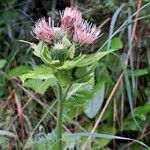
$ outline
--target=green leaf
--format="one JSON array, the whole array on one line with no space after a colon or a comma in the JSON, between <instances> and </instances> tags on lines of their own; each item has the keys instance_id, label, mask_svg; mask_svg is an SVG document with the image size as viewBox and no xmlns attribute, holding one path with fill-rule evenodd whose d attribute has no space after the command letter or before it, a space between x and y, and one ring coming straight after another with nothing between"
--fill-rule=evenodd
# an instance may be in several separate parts
<instances>
[{"instance_id":1,"label":"green leaf","mask_svg":"<svg viewBox=\"0 0 150 150\"><path fill-rule=\"evenodd\" d=\"M36 92L42 94L43 95L49 87L51 87L55 85L56 85L56 80L52 79L48 79L43 81L39 79L28 79L30 80L26 80L24 83L24 86L28 88L30 88ZM39 85L41 86L36 86Z\"/></svg>"},{"instance_id":2,"label":"green leaf","mask_svg":"<svg viewBox=\"0 0 150 150\"><path fill-rule=\"evenodd\" d=\"M63 139L63 143L65 143L64 146L63 150L74 150L77 145L79 141L79 137L75 137L65 136L65 139L64 137ZM65 135L65 133L63 134Z\"/></svg>"},{"instance_id":3,"label":"green leaf","mask_svg":"<svg viewBox=\"0 0 150 150\"><path fill-rule=\"evenodd\" d=\"M48 47L46 44L43 44L40 51L40 57L43 62L47 64L51 65L52 63L51 55ZM57 63L55 60L55 63L53 61L54 64Z\"/></svg>"},{"instance_id":4,"label":"green leaf","mask_svg":"<svg viewBox=\"0 0 150 150\"><path fill-rule=\"evenodd\" d=\"M8 74L8 78L16 77L21 75L27 73L33 69L29 66L20 66L15 68L14 68L9 71Z\"/></svg>"},{"instance_id":5,"label":"green leaf","mask_svg":"<svg viewBox=\"0 0 150 150\"><path fill-rule=\"evenodd\" d=\"M95 68L96 68L97 64L94 63L93 65L81 67L77 68L74 74L77 78L81 78L89 75L94 72Z\"/></svg>"},{"instance_id":6,"label":"green leaf","mask_svg":"<svg viewBox=\"0 0 150 150\"><path fill-rule=\"evenodd\" d=\"M0 69L4 67L7 61L4 59L0 59Z\"/></svg>"},{"instance_id":7,"label":"green leaf","mask_svg":"<svg viewBox=\"0 0 150 150\"><path fill-rule=\"evenodd\" d=\"M43 65L41 66L40 66L31 71L26 74L24 74L19 76L23 83L26 79L43 79L41 80L45 79L43 80L48 79L56 79L53 73L53 70L49 67Z\"/></svg>"},{"instance_id":8,"label":"green leaf","mask_svg":"<svg viewBox=\"0 0 150 150\"><path fill-rule=\"evenodd\" d=\"M142 106L140 106L136 108L133 110L134 116L135 117L137 122L138 122L138 124L144 128L145 124L149 124L150 123L150 119L148 115L150 114L150 103L149 103L147 104L146 104ZM131 130L140 131L136 124L135 123L132 117L132 116L131 112L126 118L124 122L124 130Z\"/></svg>"},{"instance_id":9,"label":"green leaf","mask_svg":"<svg viewBox=\"0 0 150 150\"><path fill-rule=\"evenodd\" d=\"M67 52L67 56L72 59L73 59L75 52L75 45L73 44L69 49Z\"/></svg>"},{"instance_id":10,"label":"green leaf","mask_svg":"<svg viewBox=\"0 0 150 150\"><path fill-rule=\"evenodd\" d=\"M81 109L81 113L83 113L84 107L84 106L86 102L92 95L92 91L94 84L94 77L90 79L87 83L83 83L81 84L77 83L73 84L67 94L66 100L64 102L64 112L67 116L72 117L74 117L76 115L77 107ZM77 115L80 115L80 112L78 112L79 114Z\"/></svg>"},{"instance_id":11,"label":"green leaf","mask_svg":"<svg viewBox=\"0 0 150 150\"><path fill-rule=\"evenodd\" d=\"M55 143L56 139L55 141L56 137L54 131L52 133L44 134L40 133L33 138L35 139L31 139L29 142L28 140L25 146L25 149L29 149L32 148L36 150L42 150L40 149L45 150L55 150L57 149L53 148L56 142Z\"/></svg>"},{"instance_id":12,"label":"green leaf","mask_svg":"<svg viewBox=\"0 0 150 150\"><path fill-rule=\"evenodd\" d=\"M124 137L111 135L109 134L101 134L95 133L91 134L93 133L87 133L81 132L79 133L72 133L74 134L70 133L66 133L63 137L63 138L67 138L64 136L70 136L75 138L80 137L90 137L88 136L95 138L100 138L111 139L122 140L133 141L140 144L145 147L149 149L150 149L147 145L142 142L138 140L133 139Z\"/></svg>"},{"instance_id":13,"label":"green leaf","mask_svg":"<svg viewBox=\"0 0 150 150\"><path fill-rule=\"evenodd\" d=\"M80 92L86 91L84 92L90 92L90 94L93 89L95 81L94 76L87 82L85 83L74 83L71 87L67 94L67 96L66 100L70 99L68 98L73 98L73 97L78 95L75 93Z\"/></svg>"},{"instance_id":14,"label":"green leaf","mask_svg":"<svg viewBox=\"0 0 150 150\"><path fill-rule=\"evenodd\" d=\"M110 43L109 48L109 49L116 49L117 50L122 48L123 46L121 39L118 37L116 37L109 40ZM105 46L100 50L102 51L106 51L108 48L109 47ZM109 44L109 43L108 42L108 44ZM109 51L109 50L108 49L108 51Z\"/></svg>"},{"instance_id":15,"label":"green leaf","mask_svg":"<svg viewBox=\"0 0 150 150\"><path fill-rule=\"evenodd\" d=\"M64 114L71 118L75 117L76 115L76 111L77 111L76 109L77 107L81 109L82 113L83 111L84 105L87 99L89 99L90 96L91 98L92 93L88 91L78 91L77 93L76 91L74 95L73 95L68 99L64 101Z\"/></svg>"},{"instance_id":16,"label":"green leaf","mask_svg":"<svg viewBox=\"0 0 150 150\"><path fill-rule=\"evenodd\" d=\"M30 44L33 49L36 49L38 45L35 44L24 40L17 40L24 43Z\"/></svg>"},{"instance_id":17,"label":"green leaf","mask_svg":"<svg viewBox=\"0 0 150 150\"><path fill-rule=\"evenodd\" d=\"M142 76L149 74L149 69L148 68L146 69L142 69L131 71L129 71L129 76L137 77Z\"/></svg>"},{"instance_id":18,"label":"green leaf","mask_svg":"<svg viewBox=\"0 0 150 150\"><path fill-rule=\"evenodd\" d=\"M33 54L36 55L38 57L40 57L43 62L49 65L55 65L60 63L60 61L58 60L52 60L50 51L47 45L42 42L38 42L40 43L32 48L34 49Z\"/></svg>"},{"instance_id":19,"label":"green leaf","mask_svg":"<svg viewBox=\"0 0 150 150\"><path fill-rule=\"evenodd\" d=\"M86 55L82 55L77 57L73 60L69 61L69 60L64 62L64 64L63 65L58 67L59 70L62 70L74 68L78 63L82 61L85 56Z\"/></svg>"},{"instance_id":20,"label":"green leaf","mask_svg":"<svg viewBox=\"0 0 150 150\"><path fill-rule=\"evenodd\" d=\"M60 63L60 61L58 60L52 60L51 57L49 49L47 45L42 42L42 41L37 44L39 45L37 45L33 43L27 42L29 41L20 40L19 41L30 44L33 49L34 49L33 54L38 57L42 59L41 60L45 63L50 65L54 65Z\"/></svg>"},{"instance_id":21,"label":"green leaf","mask_svg":"<svg viewBox=\"0 0 150 150\"><path fill-rule=\"evenodd\" d=\"M41 57L41 51L43 48L43 42L42 41L38 43L39 44L33 47L34 49L33 54L38 57Z\"/></svg>"},{"instance_id":22,"label":"green leaf","mask_svg":"<svg viewBox=\"0 0 150 150\"><path fill-rule=\"evenodd\" d=\"M135 124L137 127L137 129L138 127L141 132L142 132L142 130L135 117L134 111L133 108L133 101L131 91L131 87L128 74L126 69L125 71L124 69L124 74L126 87L127 93L129 104L131 110L131 114Z\"/></svg>"},{"instance_id":23,"label":"green leaf","mask_svg":"<svg viewBox=\"0 0 150 150\"><path fill-rule=\"evenodd\" d=\"M94 93L90 99L88 100L86 105L85 106L85 110L84 110L86 114L89 118L91 118L95 117L96 113L97 114L101 107L103 103L104 98L105 84L105 80L100 80L96 85L93 92L94 92Z\"/></svg>"},{"instance_id":24,"label":"green leaf","mask_svg":"<svg viewBox=\"0 0 150 150\"><path fill-rule=\"evenodd\" d=\"M112 39L110 48L113 49L121 49L123 47L121 39L118 37Z\"/></svg>"},{"instance_id":25,"label":"green leaf","mask_svg":"<svg viewBox=\"0 0 150 150\"><path fill-rule=\"evenodd\" d=\"M93 149L102 149L106 146L108 145L111 140L112 139L98 138L100 139L96 139L96 140L93 144ZM113 137L116 133L116 129L112 127L107 125L108 124L101 124L100 128L98 130L99 133L104 134L111 134Z\"/></svg>"},{"instance_id":26,"label":"green leaf","mask_svg":"<svg viewBox=\"0 0 150 150\"><path fill-rule=\"evenodd\" d=\"M71 73L71 71L69 70L66 71L65 69L65 71L61 70L57 72L56 71L55 76L56 76L58 81L60 85L64 87L68 85L72 82Z\"/></svg>"},{"instance_id":27,"label":"green leaf","mask_svg":"<svg viewBox=\"0 0 150 150\"><path fill-rule=\"evenodd\" d=\"M109 51L94 53L96 54L87 55L83 58L85 59L80 60L76 65L77 67L81 67L90 65L98 61L102 58L110 53L114 52L116 50L109 50Z\"/></svg>"},{"instance_id":28,"label":"green leaf","mask_svg":"<svg viewBox=\"0 0 150 150\"><path fill-rule=\"evenodd\" d=\"M112 50L104 52L99 52L94 54L88 55L81 55L77 57L73 60L69 61L69 60L64 62L64 63L63 65L58 67L58 69L70 69L76 67L82 67L90 65L98 61L105 56L110 53L114 52L116 50Z\"/></svg>"},{"instance_id":29,"label":"green leaf","mask_svg":"<svg viewBox=\"0 0 150 150\"><path fill-rule=\"evenodd\" d=\"M62 40L62 42L65 47L66 48L71 46L71 43L67 37L68 36L64 36Z\"/></svg>"},{"instance_id":30,"label":"green leaf","mask_svg":"<svg viewBox=\"0 0 150 150\"><path fill-rule=\"evenodd\" d=\"M92 65L83 67L75 68L74 68L72 72L72 83L87 83L90 79L94 77L94 70L96 66L97 65Z\"/></svg>"}]
</instances>

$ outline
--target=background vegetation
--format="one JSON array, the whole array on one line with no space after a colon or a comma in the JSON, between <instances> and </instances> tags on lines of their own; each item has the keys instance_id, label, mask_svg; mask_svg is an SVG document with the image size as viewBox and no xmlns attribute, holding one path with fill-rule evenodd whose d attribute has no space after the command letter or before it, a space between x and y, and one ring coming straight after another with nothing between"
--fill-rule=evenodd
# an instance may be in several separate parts
<instances>
[{"instance_id":1,"label":"background vegetation","mask_svg":"<svg viewBox=\"0 0 150 150\"><path fill-rule=\"evenodd\" d=\"M149 17L150 9L149 0L84 0L41 0L1 0L0 3L0 149L4 150L23 149L25 145L29 149L43 149L47 150L53 139L53 130L56 124L56 99L53 91L48 86L54 83L49 80L45 81L39 80L28 80L23 84L16 76L23 74L41 62L33 56L31 47L27 44L18 41L23 40L34 42L38 42L31 36L31 30L34 23L39 17L51 15L57 20L59 15L59 10L63 10L68 6L77 6L83 12L84 18L100 26L103 34L100 38L96 47L98 48L102 46L106 40L109 40L104 49L114 48L121 49L114 55L110 55L104 58L98 65L96 69L95 85L92 90L88 87L78 87L74 87L72 92L77 91L77 94L70 93L70 101L65 101L64 118L63 127L65 131L74 133L75 132L85 133L86 132L94 132L102 134L108 134L112 136L105 138L104 135L100 138L96 138L91 142L86 143L87 137L78 136L73 138L64 138L65 149L80 149L87 145L89 149L99 150L100 149L134 149L138 150L145 149L142 145L134 141L119 139L115 139L114 135L122 137L125 137L139 140L150 146L150 79L149 75L150 59L150 22ZM121 29L120 26L127 20L128 22ZM112 35L119 29L119 32L111 39ZM140 11L135 12L144 6L147 6Z\"/></svg>"}]
</instances>

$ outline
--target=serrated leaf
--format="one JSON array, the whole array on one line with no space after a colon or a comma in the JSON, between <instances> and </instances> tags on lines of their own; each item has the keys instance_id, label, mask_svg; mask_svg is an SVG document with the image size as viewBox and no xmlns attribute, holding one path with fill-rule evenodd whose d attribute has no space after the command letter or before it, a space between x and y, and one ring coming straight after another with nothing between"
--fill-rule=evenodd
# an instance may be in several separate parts
<instances>
[{"instance_id":1,"label":"serrated leaf","mask_svg":"<svg viewBox=\"0 0 150 150\"><path fill-rule=\"evenodd\" d=\"M69 60L64 62L64 64L63 65L58 67L59 70L62 70L74 68L78 63L82 61L85 56L86 55L82 55L77 57L73 60L69 61Z\"/></svg>"},{"instance_id":2,"label":"serrated leaf","mask_svg":"<svg viewBox=\"0 0 150 150\"><path fill-rule=\"evenodd\" d=\"M25 148L27 149L32 148L38 150L42 150L40 149L44 150L47 150L47 148L51 150L57 150L52 148L56 146L53 145L57 142L54 141L56 141L56 137L54 132L51 133L45 134L39 133L39 135L37 135L34 137L35 138L31 140L26 143Z\"/></svg>"},{"instance_id":3,"label":"serrated leaf","mask_svg":"<svg viewBox=\"0 0 150 150\"><path fill-rule=\"evenodd\" d=\"M86 83L90 81L90 79L93 79L94 77L94 70L96 66L95 64L93 65L82 67L76 68L76 70L74 69L75 70L73 76L72 74L73 78L73 83Z\"/></svg>"},{"instance_id":4,"label":"serrated leaf","mask_svg":"<svg viewBox=\"0 0 150 150\"><path fill-rule=\"evenodd\" d=\"M43 80L48 79L55 79L55 77L53 73L53 70L52 69L48 67L43 65L44 66L40 66L38 67L26 74L24 74L20 76L19 76L23 83L26 79L45 79Z\"/></svg>"},{"instance_id":5,"label":"serrated leaf","mask_svg":"<svg viewBox=\"0 0 150 150\"><path fill-rule=\"evenodd\" d=\"M98 82L95 87L94 91L93 91L94 93L90 99L88 100L86 105L85 106L85 112L88 117L91 118L95 117L96 113L97 114L101 107L103 103L104 98L105 84L105 80L102 80Z\"/></svg>"},{"instance_id":6,"label":"serrated leaf","mask_svg":"<svg viewBox=\"0 0 150 150\"><path fill-rule=\"evenodd\" d=\"M67 94L66 100L64 102L64 113L68 115L66 116L73 117L76 115L77 107L79 107L80 108L82 113L83 113L84 107L84 105L88 99L92 96L92 91L94 84L94 77L90 79L87 83L81 84L77 83L73 84Z\"/></svg>"},{"instance_id":7,"label":"serrated leaf","mask_svg":"<svg viewBox=\"0 0 150 150\"><path fill-rule=\"evenodd\" d=\"M64 62L64 63L63 65L58 67L58 69L70 69L76 67L82 67L90 65L98 61L105 56L110 53L114 52L116 50L112 50L104 52L99 52L94 54L88 55L82 55L77 57L73 60L69 61L69 60Z\"/></svg>"},{"instance_id":8,"label":"serrated leaf","mask_svg":"<svg viewBox=\"0 0 150 150\"><path fill-rule=\"evenodd\" d=\"M94 53L96 54L87 55L83 58L85 59L83 59L76 64L77 67L81 67L90 65L98 61L102 58L110 53L114 52L116 50L109 50L109 51Z\"/></svg>"},{"instance_id":9,"label":"serrated leaf","mask_svg":"<svg viewBox=\"0 0 150 150\"><path fill-rule=\"evenodd\" d=\"M0 69L4 67L7 61L4 59L0 59Z\"/></svg>"},{"instance_id":10,"label":"serrated leaf","mask_svg":"<svg viewBox=\"0 0 150 150\"><path fill-rule=\"evenodd\" d=\"M58 81L61 86L65 87L65 86L70 84L72 82L71 75L71 71L70 70L68 71L64 71L62 70L57 72L56 71L55 76L56 76Z\"/></svg>"},{"instance_id":11,"label":"serrated leaf","mask_svg":"<svg viewBox=\"0 0 150 150\"><path fill-rule=\"evenodd\" d=\"M15 68L14 68L9 71L8 74L8 78L16 77L21 75L27 73L33 69L29 66L20 66Z\"/></svg>"},{"instance_id":12,"label":"serrated leaf","mask_svg":"<svg viewBox=\"0 0 150 150\"><path fill-rule=\"evenodd\" d=\"M90 76L90 74L94 73L94 71L96 67L97 64L95 64L88 66L80 67L75 70L74 76L80 79L81 78L88 76Z\"/></svg>"},{"instance_id":13,"label":"serrated leaf","mask_svg":"<svg viewBox=\"0 0 150 150\"><path fill-rule=\"evenodd\" d=\"M60 61L58 60L52 60L51 57L50 52L47 45L42 42L42 41L37 44L39 45L37 45L33 43L27 42L29 41L20 40L19 41L30 44L33 49L34 49L33 54L38 57L41 58L42 61L47 64L51 65L55 65L60 63Z\"/></svg>"},{"instance_id":14,"label":"serrated leaf","mask_svg":"<svg viewBox=\"0 0 150 150\"><path fill-rule=\"evenodd\" d=\"M85 103L88 98L89 100L89 96L90 98L92 94L90 91L77 91L79 92L75 92L75 94L71 96L71 97L64 101L64 114L65 114L69 117L71 118L75 116L76 114L76 109L78 105L82 110L83 113L84 102Z\"/></svg>"},{"instance_id":15,"label":"serrated leaf","mask_svg":"<svg viewBox=\"0 0 150 150\"><path fill-rule=\"evenodd\" d=\"M24 85L25 87L30 88L36 92L42 94L43 95L49 87L51 87L57 84L56 80L52 79L48 79L44 81L43 81L39 79L30 79L26 81L25 80ZM36 86L39 85L41 86Z\"/></svg>"},{"instance_id":16,"label":"serrated leaf","mask_svg":"<svg viewBox=\"0 0 150 150\"><path fill-rule=\"evenodd\" d=\"M76 96L76 92L84 91L89 92L91 92L93 89L95 81L94 76L87 82L85 83L74 83L71 87L67 94L66 100L72 97Z\"/></svg>"}]
</instances>

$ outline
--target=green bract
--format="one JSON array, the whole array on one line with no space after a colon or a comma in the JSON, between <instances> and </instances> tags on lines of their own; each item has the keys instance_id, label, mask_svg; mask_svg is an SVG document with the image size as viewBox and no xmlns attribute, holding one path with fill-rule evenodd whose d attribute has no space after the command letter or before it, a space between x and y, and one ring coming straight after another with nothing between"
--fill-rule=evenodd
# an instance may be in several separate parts
<instances>
[{"instance_id":1,"label":"green bract","mask_svg":"<svg viewBox=\"0 0 150 150\"><path fill-rule=\"evenodd\" d=\"M47 43L40 42L36 45L31 43L32 48L34 49L33 54L38 57L40 58L43 63L43 65L36 68L26 74L21 75L20 78L23 82L27 79L40 79L45 80L50 79L55 80L60 84L65 87L66 86L73 83L81 83L88 82L91 77L91 73L95 71L94 70L98 61L108 54L111 53L118 49L115 47L117 49L107 51L97 52L93 54L83 54L81 53L76 56L76 46L73 42L73 44L68 40L66 36L61 40L63 41L59 42L55 42L57 43L52 46L45 44Z\"/></svg>"},{"instance_id":2,"label":"green bract","mask_svg":"<svg viewBox=\"0 0 150 150\"><path fill-rule=\"evenodd\" d=\"M71 60L67 60L63 62L59 60L52 60L50 56L49 55L50 53L45 45L44 45L41 47L41 43L38 43L40 44L36 47L40 46L41 48L40 50L39 48L40 53L38 52L35 54L41 54L39 55L38 55L44 63L45 64L39 67L38 67L26 74L21 75L20 78L23 82L27 79L29 78L36 79L55 79L59 81L63 86L69 84L75 80L80 80L81 77L82 81L79 82L83 82L85 78L90 78L90 74L94 71L94 64L100 60L102 58L108 54L113 52L114 50L103 52L99 52L94 54L88 55L83 54ZM62 84L65 82L66 84ZM66 81L61 81L64 80ZM86 79L85 82L87 81ZM36 50L37 52L37 49ZM67 80L67 83L66 82Z\"/></svg>"}]
</instances>

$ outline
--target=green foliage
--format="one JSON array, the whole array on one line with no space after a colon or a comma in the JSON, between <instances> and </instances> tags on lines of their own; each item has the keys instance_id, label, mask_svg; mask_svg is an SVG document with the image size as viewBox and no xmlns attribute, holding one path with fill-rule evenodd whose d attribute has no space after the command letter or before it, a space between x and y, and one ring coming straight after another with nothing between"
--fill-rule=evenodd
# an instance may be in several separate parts
<instances>
[{"instance_id":1,"label":"green foliage","mask_svg":"<svg viewBox=\"0 0 150 150\"><path fill-rule=\"evenodd\" d=\"M70 69L71 69L77 66L78 63L82 61L85 56L86 55L82 55L77 57L73 60L70 60L69 62L69 60L64 62L63 65L58 67L59 70Z\"/></svg>"},{"instance_id":2,"label":"green foliage","mask_svg":"<svg viewBox=\"0 0 150 150\"><path fill-rule=\"evenodd\" d=\"M111 44L110 48L113 49L119 49L123 48L123 45L121 39L118 37L114 37L116 38L112 38Z\"/></svg>"},{"instance_id":3,"label":"green foliage","mask_svg":"<svg viewBox=\"0 0 150 150\"><path fill-rule=\"evenodd\" d=\"M8 74L8 78L16 77L21 75L27 73L33 69L29 66L20 66L15 68L14 68L9 71Z\"/></svg>"},{"instance_id":4,"label":"green foliage","mask_svg":"<svg viewBox=\"0 0 150 150\"><path fill-rule=\"evenodd\" d=\"M0 69L4 67L7 61L4 59L0 59Z\"/></svg>"},{"instance_id":5,"label":"green foliage","mask_svg":"<svg viewBox=\"0 0 150 150\"><path fill-rule=\"evenodd\" d=\"M92 94L93 94L94 82L94 78L92 77L88 82L84 83L77 83L73 84L68 92L66 99L64 102L64 114L70 117L71 118L75 117L77 109L80 109L81 111L77 113L82 114L84 111L84 107L88 99L91 98Z\"/></svg>"},{"instance_id":6,"label":"green foliage","mask_svg":"<svg viewBox=\"0 0 150 150\"><path fill-rule=\"evenodd\" d=\"M36 92L42 94L43 95L50 86L51 86L51 87L56 85L57 84L55 80L49 79L43 80L45 81L38 79L30 79L26 81L25 81L23 85L28 88L30 88ZM38 86L39 85L41 86Z\"/></svg>"},{"instance_id":7,"label":"green foliage","mask_svg":"<svg viewBox=\"0 0 150 150\"><path fill-rule=\"evenodd\" d=\"M35 140L30 141L26 144L26 148L33 148L37 150L40 150L42 147L43 150L52 149L53 149L53 145L55 141L55 134L53 133L47 134L47 135L43 133L44 134L40 133L42 134L36 135L37 136L33 139Z\"/></svg>"},{"instance_id":8,"label":"green foliage","mask_svg":"<svg viewBox=\"0 0 150 150\"><path fill-rule=\"evenodd\" d=\"M71 45L67 52L67 56L72 59L74 58L75 52L75 45L73 45L75 44Z\"/></svg>"},{"instance_id":9,"label":"green foliage","mask_svg":"<svg viewBox=\"0 0 150 150\"><path fill-rule=\"evenodd\" d=\"M47 46L43 44L42 40L41 42L40 41L38 45L33 45L33 43L31 43L31 46L34 50L33 53L35 56L37 56L37 57L41 57L41 51L44 49L43 47L45 46ZM32 45L33 45L33 46Z\"/></svg>"},{"instance_id":10,"label":"green foliage","mask_svg":"<svg viewBox=\"0 0 150 150\"><path fill-rule=\"evenodd\" d=\"M106 47L108 46L105 46L100 50L105 51L107 48L109 50L110 48L110 50L113 49L111 50L115 49L113 50L117 49L115 50L120 49L124 46L123 45L121 39L118 37L113 37L115 38L112 38L108 41L108 45L110 42L109 49Z\"/></svg>"},{"instance_id":11,"label":"green foliage","mask_svg":"<svg viewBox=\"0 0 150 150\"><path fill-rule=\"evenodd\" d=\"M143 128L145 124L149 124L150 122L150 116L149 118L150 113L150 109L148 108L150 108L150 104L148 104L150 103L146 104L142 106L136 107L134 110L134 116L136 119L139 125ZM128 130L139 131L139 129L136 125L132 117L132 116L131 112L126 118L124 122L124 130Z\"/></svg>"},{"instance_id":12,"label":"green foliage","mask_svg":"<svg viewBox=\"0 0 150 150\"><path fill-rule=\"evenodd\" d=\"M63 65L57 68L60 69L70 69L76 67L82 67L90 65L98 61L102 58L110 53L111 53L115 50L111 50L109 51L103 52L99 52L94 54L88 55L82 55L77 57L73 60L69 61L65 61Z\"/></svg>"},{"instance_id":13,"label":"green foliage","mask_svg":"<svg viewBox=\"0 0 150 150\"><path fill-rule=\"evenodd\" d=\"M58 83L62 86L65 92L68 87L68 92L64 101L63 126L64 128L63 141L64 150L79 149L87 142L87 137L92 136L93 141L88 143L92 149L126 149L147 149L137 143L137 141L129 139L131 136L138 140L138 135L144 135L140 140L149 145L150 137L149 139L150 111L150 93L149 91L150 87L149 68L150 64L149 39L149 5L140 11L138 25L135 32L136 34L132 43L129 33L132 35L133 30L129 31L129 25L133 27L136 13L115 36L111 37L108 33L111 29L112 34L119 29L121 25L128 17L128 9L131 9L131 16L137 9L137 5L134 0L124 1L125 7L123 7L116 18L111 18L124 2L117 0L107 0L103 1L93 0L88 1L84 0L80 0L74 1L76 6L82 11L85 18L98 25L102 25L104 21L110 18L101 28L102 32L102 36L93 44L91 49L88 47L82 47L88 51L80 51L77 45L72 43L69 36L65 36L61 42L56 40L56 44L60 44L60 46L47 44L43 42L37 43L36 39L33 43L33 38L30 34L34 21L41 16L47 14L57 21L59 14L58 9L61 10L70 5L68 1L50 1L44 0L39 2L35 1L3 0L0 4L1 17L0 22L0 89L0 149L23 149L25 145L29 149L42 150L55 149L56 141L54 130L56 123L56 110L55 106L51 105L56 98L56 92L55 88ZM127 68L126 75L126 81L122 80L117 89L113 94L95 133L91 135L90 132L98 118L115 85L124 69L123 63L126 58L126 54L129 49L129 42L132 49L132 53ZM20 118L15 98L14 90L23 111L23 129L25 133L23 138L20 126ZM31 140L27 142L30 132L34 132ZM150 0L143 0L142 5L148 4ZM23 84L16 79L18 76L22 78ZM52 107L48 113L46 111L48 106ZM141 127L142 132L138 129L137 124ZM113 28L109 26L114 21ZM35 91L33 96L30 90ZM73 134L69 134L68 130L72 132ZM104 56L108 56L104 61ZM19 88L22 86L26 88ZM119 137L114 135L121 135ZM114 50L121 49L118 51Z\"/></svg>"},{"instance_id":14,"label":"green foliage","mask_svg":"<svg viewBox=\"0 0 150 150\"><path fill-rule=\"evenodd\" d=\"M6 91L5 93L6 89L6 79L4 77L0 77L0 98L5 95Z\"/></svg>"},{"instance_id":15,"label":"green foliage","mask_svg":"<svg viewBox=\"0 0 150 150\"><path fill-rule=\"evenodd\" d=\"M135 77L147 75L149 74L149 69L147 68L143 69L142 69L131 71L129 72L129 76L134 76Z\"/></svg>"},{"instance_id":16,"label":"green foliage","mask_svg":"<svg viewBox=\"0 0 150 150\"><path fill-rule=\"evenodd\" d=\"M102 144L102 145L94 148L102 148L106 145L105 144L109 142L109 140L113 139L124 140L133 141L148 149L150 149L147 145L142 142L140 142L140 141L129 138L122 137L120 136L116 136L108 134L105 133L107 132L111 133L110 132L114 133L116 131L112 129L108 129L106 132L104 131L105 132L100 134L96 133L93 134L89 133L82 133L84 132L78 133L65 133L64 132L63 137L62 139L65 145L66 145L64 149L66 149L70 147L74 148L73 144L76 143L76 145L78 145L77 143L81 137L91 136L93 138L100 138L98 139L102 138L107 140L101 140ZM34 140L28 143L27 144L27 148L33 147L37 149L42 148L44 150L50 149L55 150L55 145L54 138L55 140L55 135L56 134L53 133L49 134L45 135L45 134L38 138L38 137ZM106 125L104 128L105 129ZM71 146L70 144L71 142Z\"/></svg>"},{"instance_id":17,"label":"green foliage","mask_svg":"<svg viewBox=\"0 0 150 150\"><path fill-rule=\"evenodd\" d=\"M114 135L116 134L116 129L107 125L108 124L102 124L100 128L99 129L99 133L103 134L107 134ZM111 140L112 139L108 139L100 138L101 139L96 139L96 141L93 146L94 149L101 149L108 145Z\"/></svg>"},{"instance_id":18,"label":"green foliage","mask_svg":"<svg viewBox=\"0 0 150 150\"><path fill-rule=\"evenodd\" d=\"M98 82L97 82L92 92L93 92L92 97L90 99L89 98L85 107L85 111L86 115L90 118L94 118L95 116L99 111L102 105L104 100L105 86L105 80L102 80L102 79Z\"/></svg>"},{"instance_id":19,"label":"green foliage","mask_svg":"<svg viewBox=\"0 0 150 150\"><path fill-rule=\"evenodd\" d=\"M55 80L55 76L53 74L53 70L50 68L46 66L42 65L43 66L40 66L31 71L30 71L26 74L20 75L20 79L22 80L23 83L26 79L30 78L31 79L40 79L44 80L47 79L51 79Z\"/></svg>"}]
</instances>

